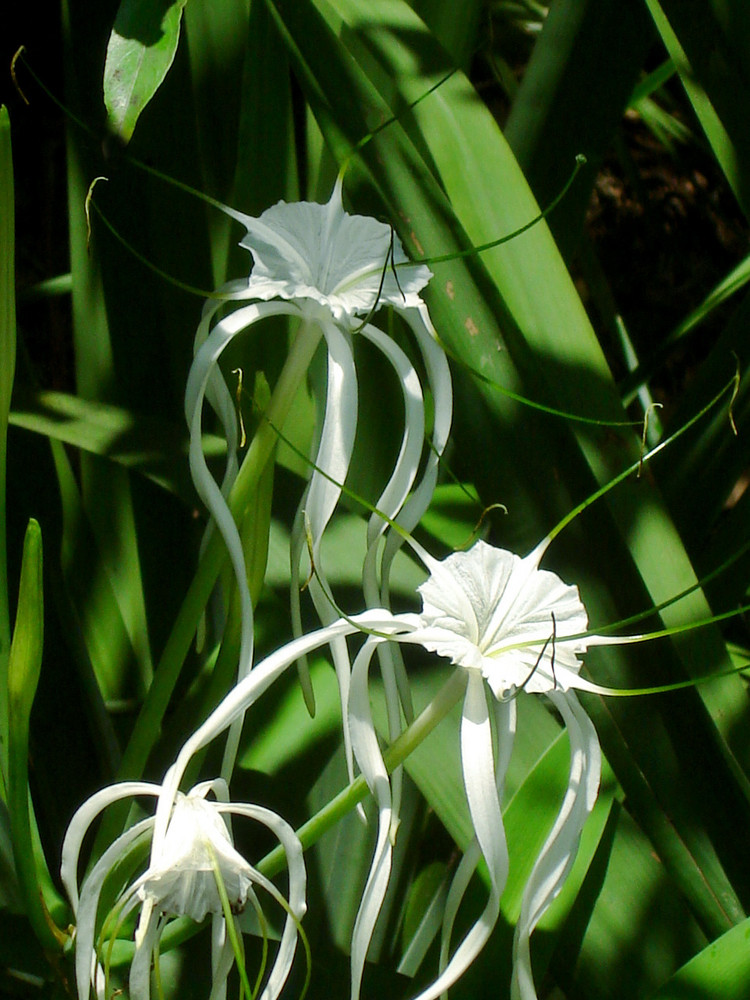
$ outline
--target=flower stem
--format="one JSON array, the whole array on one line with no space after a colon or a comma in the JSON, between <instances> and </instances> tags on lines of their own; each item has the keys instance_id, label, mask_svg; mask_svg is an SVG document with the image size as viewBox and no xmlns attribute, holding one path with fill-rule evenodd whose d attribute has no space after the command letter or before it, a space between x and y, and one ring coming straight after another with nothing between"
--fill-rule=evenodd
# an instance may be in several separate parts
<instances>
[{"instance_id":1,"label":"flower stem","mask_svg":"<svg viewBox=\"0 0 750 1000\"><path fill-rule=\"evenodd\" d=\"M228 555L219 533L214 533L207 545L156 668L153 681L122 759L119 778L124 779L141 775L161 728L161 723L195 633L198 621L208 601L220 572ZM277 439L273 426L282 426L322 336L317 325L305 323L299 331L289 353L270 400L266 417L258 427L239 471L229 499L229 506L236 520L240 519L260 480L263 470L272 457Z\"/></svg>"},{"instance_id":2,"label":"flower stem","mask_svg":"<svg viewBox=\"0 0 750 1000\"><path fill-rule=\"evenodd\" d=\"M444 685L415 720L384 752L383 757L387 769L390 774L405 761L462 698L468 677L466 671L460 668L453 671ZM360 775L336 796L313 817L300 827L297 833L304 850L308 848L367 797L368 789L364 778ZM258 863L257 869L270 879L285 868L285 856L282 848L277 847Z\"/></svg>"}]
</instances>

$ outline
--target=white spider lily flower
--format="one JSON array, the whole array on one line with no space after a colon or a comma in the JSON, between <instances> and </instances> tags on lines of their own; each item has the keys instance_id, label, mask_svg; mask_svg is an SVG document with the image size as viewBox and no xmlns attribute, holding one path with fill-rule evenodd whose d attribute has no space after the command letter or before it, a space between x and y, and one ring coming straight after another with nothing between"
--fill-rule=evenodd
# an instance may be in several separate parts
<instances>
[{"instance_id":1,"label":"white spider lily flower","mask_svg":"<svg viewBox=\"0 0 750 1000\"><path fill-rule=\"evenodd\" d=\"M327 351L327 382L313 472L300 508L292 544L292 610L296 633L301 633L298 584L307 531L316 575L308 587L321 622L329 625L336 616L327 596L319 545L336 507L347 475L355 441L358 411L358 390L351 336L364 336L384 355L402 386L405 413L402 443L396 463L378 502L368 528L368 554L362 571L369 606L387 605L389 568L402 539L391 532L379 558L380 542L390 520L398 517L405 531L412 530L428 506L436 483L438 462L449 436L452 410L451 374L420 293L432 276L427 266L410 263L391 227L375 219L344 212L341 175L327 204L279 202L256 218L225 209L248 230L241 242L253 255L254 267L249 279L229 282L206 306L196 335L194 359L186 387L185 408L191 438L190 461L194 483L228 545L243 604L239 677L246 675L252 663L252 610L239 535L225 500L237 476L237 422L233 397L217 368L219 358L232 339L269 316L285 315L301 320L302 328L285 368L297 382L303 377L315 345L322 336ZM423 360L434 416L430 446L424 448L425 406L423 386L414 367L396 343L368 321L381 306L390 306L402 316L414 335ZM228 444L227 466L220 486L209 473L200 443L204 397L213 406L223 425ZM340 686L342 706L346 710L350 666L345 644L337 641L332 649ZM219 308L228 300L247 303L214 322ZM388 711L395 727L400 713L391 693ZM308 706L314 704L308 678L301 674ZM405 698L408 687L402 675L399 684L388 686ZM350 771L351 751L345 734Z\"/></svg>"},{"instance_id":2,"label":"white spider lily flower","mask_svg":"<svg viewBox=\"0 0 750 1000\"><path fill-rule=\"evenodd\" d=\"M538 567L547 545L546 540L525 558L478 541L469 551L453 553L440 563L420 551L431 575L419 589L423 600L420 626L407 637L469 671L461 725L461 756L464 784L475 837L453 880L443 925L440 975L416 1000L435 1000L464 973L486 942L498 918L509 865L501 809L502 790L515 734L514 697L521 692L546 695L561 715L569 734L571 758L569 781L558 816L544 844L524 890L520 918L515 930L511 1000L536 1000L529 949L530 934L559 892L574 862L583 826L595 803L600 780L601 752L595 729L576 698L573 688L606 693L606 689L579 677L580 657L590 645L624 640L588 635L588 618L577 588L564 583L556 574ZM484 911L450 958L450 938L456 912L481 853L488 867L491 889ZM495 718L493 740L491 716Z\"/></svg>"},{"instance_id":3,"label":"white spider lily flower","mask_svg":"<svg viewBox=\"0 0 750 1000\"><path fill-rule=\"evenodd\" d=\"M99 791L78 809L68 828L62 850L61 878L69 896L76 919L76 975L79 1000L87 1000L92 986L98 998L104 996L105 975L96 944L99 900L107 876L144 840L153 839L149 868L121 891L110 914L119 923L135 908L141 908L129 978L129 995L135 1000L147 1000L150 996L151 963L169 919L181 915L200 923L210 913L212 921L212 1000L222 1000L226 993L226 979L235 960L216 879L222 881L238 931L238 916L249 901L258 914L261 908L254 889L258 886L266 890L287 912L276 959L260 995L263 1000L276 1000L288 976L296 949L299 922L305 914L306 877L301 845L293 829L271 810L255 805L228 802L226 784L221 779L197 785L189 793L173 796L165 834L157 844L154 837L155 816L137 822L115 840L78 885L78 862L83 839L92 822L107 806L126 797L152 795L160 802L165 786L142 782L122 782ZM234 847L227 822L230 815L250 818L271 830L285 849L289 876L288 902L272 882L251 866ZM217 798L206 798L211 791Z\"/></svg>"},{"instance_id":4,"label":"white spider lily flower","mask_svg":"<svg viewBox=\"0 0 750 1000\"><path fill-rule=\"evenodd\" d=\"M445 911L440 975L417 999L433 1000L454 984L481 951L497 921L509 865L501 809L502 792L516 726L515 696L522 692L546 695L562 716L571 738L570 780L558 815L527 883L515 939L514 1000L535 1000L528 945L531 933L563 885L575 857L582 827L596 801L601 759L596 731L575 697L574 688L604 694L608 690L579 676L580 657L590 645L626 642L640 637L606 637L587 634L587 617L577 589L564 583L556 574L539 568L546 541L525 558L482 542L438 562L412 540L412 544L431 574L419 589L423 603L421 614L394 614L384 609L371 609L291 641L258 664L227 696L184 746L166 780L159 807L167 817L176 788L192 756L229 727L298 657L362 631L367 636L353 661L347 715L353 753L378 807L378 834L373 860L353 933L351 997L358 999L366 955L390 876L394 811L393 795L370 711L367 673L374 650L390 642L417 644L448 659L468 674L461 724L461 754L465 791L476 836L455 874ZM481 856L486 862L492 886L484 912L450 956L451 930L464 893ZM156 842L166 828L157 815Z\"/></svg>"}]
</instances>

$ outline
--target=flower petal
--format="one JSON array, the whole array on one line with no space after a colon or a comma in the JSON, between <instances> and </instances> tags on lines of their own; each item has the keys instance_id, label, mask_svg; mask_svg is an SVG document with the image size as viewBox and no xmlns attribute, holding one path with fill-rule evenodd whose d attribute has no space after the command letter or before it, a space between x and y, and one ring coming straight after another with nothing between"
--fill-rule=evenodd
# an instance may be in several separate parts
<instances>
[{"instance_id":1,"label":"flower petal","mask_svg":"<svg viewBox=\"0 0 750 1000\"><path fill-rule=\"evenodd\" d=\"M447 942L457 910L480 853L486 860L491 883L489 898L481 915L465 936L435 981L414 1000L435 1000L460 978L485 945L498 919L501 896L508 876L508 854L498 794L505 774L496 774L491 729L483 680L478 671L470 671L462 714L461 733L462 762L465 787L475 833L476 846L470 846L456 873L446 906L442 966L447 956ZM502 739L512 742L515 707L508 705L506 714L507 730ZM511 749L506 745L500 754L501 762L506 763Z\"/></svg>"},{"instance_id":2,"label":"flower petal","mask_svg":"<svg viewBox=\"0 0 750 1000\"><path fill-rule=\"evenodd\" d=\"M560 810L526 884L514 939L514 966L511 990L511 1000L537 1000L531 967L530 936L539 921L560 891L574 863L582 829L596 801L601 771L601 752L595 728L572 692L552 691L547 694L561 714L569 732L571 756L569 780Z\"/></svg>"},{"instance_id":3,"label":"flower petal","mask_svg":"<svg viewBox=\"0 0 750 1000\"><path fill-rule=\"evenodd\" d=\"M577 654L586 650L587 616L576 587L568 586L554 573L539 569L532 558L523 559L514 554L479 541L468 552L456 552L441 562L429 561L430 577L419 589L423 599L424 645L428 648L467 668L481 668L496 697L502 698L520 687L532 692L544 692L573 685L580 666Z\"/></svg>"},{"instance_id":4,"label":"flower petal","mask_svg":"<svg viewBox=\"0 0 750 1000\"><path fill-rule=\"evenodd\" d=\"M108 786L94 794L80 806L69 823L62 846L60 876L69 898L75 915L78 909L78 883L77 874L80 851L85 835L94 819L109 805L123 798L140 795L160 795L161 786L143 781L127 781Z\"/></svg>"},{"instance_id":5,"label":"flower petal","mask_svg":"<svg viewBox=\"0 0 750 1000\"><path fill-rule=\"evenodd\" d=\"M341 177L339 178L327 205L307 202L289 203L281 202L265 211L258 219L242 217L248 232L240 243L252 253L255 264L248 288L259 299L283 298L298 300L308 298L329 308L336 321L371 311L381 301L416 306L420 301L418 293L431 277L429 269L420 264L399 269L398 280L388 268L392 249L394 263L407 264L408 259L390 227L372 218L350 215L343 210Z\"/></svg>"},{"instance_id":6,"label":"flower petal","mask_svg":"<svg viewBox=\"0 0 750 1000\"><path fill-rule=\"evenodd\" d=\"M290 971L296 949L298 934L298 925L306 911L306 876L302 846L293 828L274 812L263 807L241 803L217 804L218 811L247 817L262 823L272 831L284 848L289 876L289 908L274 965L261 994L260 1000L275 1000L282 990ZM283 897L273 883L254 870L254 881L261 885L284 907Z\"/></svg>"},{"instance_id":7,"label":"flower petal","mask_svg":"<svg viewBox=\"0 0 750 1000\"><path fill-rule=\"evenodd\" d=\"M136 944L134 957L131 964L129 978L129 992L130 1000L150 1000L151 963L154 950L158 945L165 921L152 912L148 924Z\"/></svg>"},{"instance_id":8,"label":"flower petal","mask_svg":"<svg viewBox=\"0 0 750 1000\"><path fill-rule=\"evenodd\" d=\"M88 1000L91 984L99 993L98 982L100 975L95 946L96 920L100 893L105 880L114 865L125 857L137 839L154 824L153 817L139 822L127 830L110 845L84 880L76 915L76 946L75 965L79 1000Z\"/></svg>"},{"instance_id":9,"label":"flower petal","mask_svg":"<svg viewBox=\"0 0 750 1000\"><path fill-rule=\"evenodd\" d=\"M351 952L351 1000L358 1000L367 952L388 885L392 859L391 829L392 821L392 807L389 777L379 746L371 713L368 682L368 669L375 648L382 640L376 637L369 637L355 659L352 669L348 716L353 750L358 764L378 807L378 833L373 858L353 929Z\"/></svg>"}]
</instances>

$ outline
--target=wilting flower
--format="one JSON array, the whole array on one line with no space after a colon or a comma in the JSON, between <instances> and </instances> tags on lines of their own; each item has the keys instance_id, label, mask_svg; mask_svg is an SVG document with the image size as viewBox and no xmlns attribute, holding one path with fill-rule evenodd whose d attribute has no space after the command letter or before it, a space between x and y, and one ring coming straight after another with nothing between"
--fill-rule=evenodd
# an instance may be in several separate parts
<instances>
[{"instance_id":1,"label":"wilting flower","mask_svg":"<svg viewBox=\"0 0 750 1000\"><path fill-rule=\"evenodd\" d=\"M391 532L381 552L380 541L395 517L405 531L412 531L429 504L436 481L439 458L449 437L452 409L450 372L420 293L432 275L426 266L410 263L391 227L372 218L347 214L342 205L342 177L338 178L328 204L280 202L255 218L227 209L248 231L240 243L251 252L255 264L250 278L228 282L206 305L195 339L195 355L186 390L185 408L191 438L190 459L194 482L229 547L242 601L242 630L239 676L245 676L252 662L252 609L239 536L225 500L237 476L237 422L233 397L217 368L221 354L234 337L268 317L283 315L298 319L302 324L285 369L293 383L302 378L318 341L324 339L327 355L327 378L313 471L299 510L292 541L292 609L296 632L301 632L298 580L306 539L316 571L308 589L322 623L330 623L338 616L329 601L320 549L321 539L335 509L349 468L357 427L358 395L352 336L363 337L381 352L397 376L403 396L405 417L401 448L389 480L379 498L369 524L363 578L368 606L388 605L388 571L402 538ZM431 445L425 450L425 399L419 375L402 348L370 322L373 312L386 305L401 315L415 337L422 358L434 412ZM202 451L201 430L204 396L219 415L228 441L228 459L221 487L210 475ZM347 705L350 666L344 642L332 645L344 711ZM227 299L244 304L213 322ZM400 712L391 695L388 711L395 724ZM305 698L312 704L312 693L304 673Z\"/></svg>"},{"instance_id":2,"label":"wilting flower","mask_svg":"<svg viewBox=\"0 0 750 1000\"><path fill-rule=\"evenodd\" d=\"M440 975L418 1000L434 1000L462 975L485 944L497 920L509 866L501 809L502 789L513 746L516 721L516 696L522 692L545 695L559 712L570 736L571 760L568 786L559 813L527 882L516 932L513 998L535 999L529 952L529 936L562 887L575 857L581 831L597 797L601 757L596 731L576 699L574 688L605 694L607 690L579 676L580 657L590 645L629 641L587 634L587 616L577 589L539 566L547 541L524 558L482 542L438 562L414 542L412 544L431 574L420 590L423 603L421 614L397 614L378 608L338 621L289 643L258 664L228 695L184 747L164 784L175 789L191 757L233 723L297 657L361 631L366 636L353 662L348 702L348 722L354 755L378 806L378 838L352 941L352 998L358 997L366 954L390 876L394 811L389 778L379 746L369 704L368 671L374 650L385 643L417 644L448 659L468 674L461 721L461 754L464 784L475 837L456 873L446 904ZM484 911L450 957L450 940L456 913L480 857L486 861L492 887Z\"/></svg>"},{"instance_id":3,"label":"wilting flower","mask_svg":"<svg viewBox=\"0 0 750 1000\"><path fill-rule=\"evenodd\" d=\"M199 784L186 794L176 793L166 811L166 827L160 831L153 816L139 821L117 838L84 878L79 891L77 870L82 841L93 820L107 805L130 796L154 795L160 802L165 787L144 782L122 782L99 791L80 807L71 821L63 845L61 875L76 917L76 974L79 1000L86 1000L92 986L99 997L104 993L105 975L96 945L99 901L106 878L145 840L152 840L149 867L121 891L109 917L111 934L132 911L141 907L129 979L129 995L135 1000L149 1000L152 959L167 925L172 917L183 916L200 923L210 913L212 921L212 1000L221 1000L226 991L226 980L235 959L218 885L221 881L235 921L249 902L259 915L262 911L254 887L264 888L287 912L276 959L260 997L271 1000L279 995L289 973L296 948L299 921L305 913L305 871L300 842L291 827L275 813L263 807L226 801L226 784L220 779ZM229 815L242 816L261 823L275 834L285 850L289 874L289 898L287 902L274 884L254 868L235 850L227 823ZM206 798L211 791L217 798Z\"/></svg>"}]
</instances>

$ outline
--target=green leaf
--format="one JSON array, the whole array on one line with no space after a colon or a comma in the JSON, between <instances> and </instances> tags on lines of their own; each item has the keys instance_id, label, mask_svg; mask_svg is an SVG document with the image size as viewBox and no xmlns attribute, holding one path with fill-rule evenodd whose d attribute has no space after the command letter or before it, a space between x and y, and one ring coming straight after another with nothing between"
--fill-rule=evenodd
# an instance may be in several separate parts
<instances>
[{"instance_id":1,"label":"green leaf","mask_svg":"<svg viewBox=\"0 0 750 1000\"><path fill-rule=\"evenodd\" d=\"M187 455L188 445L186 429L159 417L136 413L115 404L89 401L66 393L40 390L33 392L17 391L10 417L11 424L78 448L93 455L98 455L146 476L163 488L175 493L186 503L193 503L194 491L189 475ZM206 435L202 444L207 458L221 458L226 452L226 442L214 435Z\"/></svg>"},{"instance_id":2,"label":"green leaf","mask_svg":"<svg viewBox=\"0 0 750 1000\"><path fill-rule=\"evenodd\" d=\"M652 0L645 0L665 45L680 75L684 87L714 153L746 217L750 215L747 180L750 169L750 139L746 127L750 103L750 86L746 71L748 55L748 7L741 0Z\"/></svg>"},{"instance_id":3,"label":"green leaf","mask_svg":"<svg viewBox=\"0 0 750 1000\"><path fill-rule=\"evenodd\" d=\"M41 671L43 640L42 534L38 523L31 519L25 535L17 611L8 671L8 695L9 717L8 740L9 769L8 776L8 805L16 871L26 913L37 937L45 949L57 951L67 938L51 920L48 905L58 912L65 910L52 882L40 844L29 796L28 778L29 732L30 715Z\"/></svg>"},{"instance_id":4,"label":"green leaf","mask_svg":"<svg viewBox=\"0 0 750 1000\"><path fill-rule=\"evenodd\" d=\"M104 75L104 97L110 128L126 143L130 140L141 113L159 88L172 64L178 45L182 12L187 0L122 0L108 43Z\"/></svg>"},{"instance_id":5,"label":"green leaf","mask_svg":"<svg viewBox=\"0 0 750 1000\"><path fill-rule=\"evenodd\" d=\"M730 1000L746 1000L750 992L750 917L710 944L684 966L662 987L653 995L652 1000Z\"/></svg>"},{"instance_id":6,"label":"green leaf","mask_svg":"<svg viewBox=\"0 0 750 1000\"><path fill-rule=\"evenodd\" d=\"M0 733L6 732L8 723L6 674L10 644L10 621L8 603L6 530L6 463L8 414L14 375L16 342L14 255L15 251L14 212L14 189L10 123L7 109L0 105L0 356L2 360L0 367ZM0 749L0 772L7 777L7 748Z\"/></svg>"}]
</instances>

